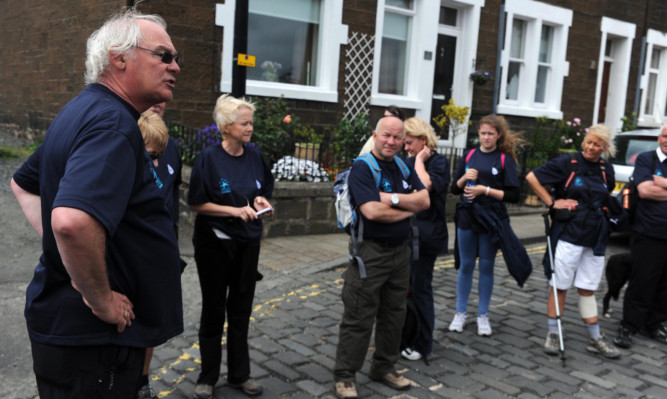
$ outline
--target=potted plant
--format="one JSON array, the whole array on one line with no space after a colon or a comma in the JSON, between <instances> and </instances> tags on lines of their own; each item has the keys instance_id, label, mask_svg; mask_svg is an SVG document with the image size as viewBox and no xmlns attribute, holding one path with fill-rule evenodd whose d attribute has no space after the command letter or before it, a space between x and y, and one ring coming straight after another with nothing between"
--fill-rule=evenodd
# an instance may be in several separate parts
<instances>
[{"instance_id":1,"label":"potted plant","mask_svg":"<svg viewBox=\"0 0 667 399\"><path fill-rule=\"evenodd\" d=\"M470 80L479 85L483 85L488 81L493 79L493 77L491 73L486 71L476 71L478 70L474 71L470 74Z\"/></svg>"}]
</instances>

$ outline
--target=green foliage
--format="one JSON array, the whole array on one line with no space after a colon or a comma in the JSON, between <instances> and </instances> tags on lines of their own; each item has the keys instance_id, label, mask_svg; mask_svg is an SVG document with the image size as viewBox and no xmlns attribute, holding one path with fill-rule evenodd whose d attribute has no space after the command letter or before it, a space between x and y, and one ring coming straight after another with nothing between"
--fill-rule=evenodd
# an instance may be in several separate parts
<instances>
[{"instance_id":1,"label":"green foliage","mask_svg":"<svg viewBox=\"0 0 667 399\"><path fill-rule=\"evenodd\" d=\"M10 149L6 148L0 148L0 159L6 159L13 158L17 158L19 155Z\"/></svg>"},{"instance_id":2,"label":"green foliage","mask_svg":"<svg viewBox=\"0 0 667 399\"><path fill-rule=\"evenodd\" d=\"M295 128L293 134L295 141L300 142L304 142L314 144L318 144L322 143L323 139L323 134L318 134L309 124L304 126Z\"/></svg>"},{"instance_id":3,"label":"green foliage","mask_svg":"<svg viewBox=\"0 0 667 399\"><path fill-rule=\"evenodd\" d=\"M292 132L301 127L297 117L292 117L290 122L286 117L289 113L284 98L272 98L264 97L253 99L256 109L254 113L254 128L252 142L259 147L262 154L270 165L274 164L277 160L293 152L292 143Z\"/></svg>"},{"instance_id":4,"label":"green foliage","mask_svg":"<svg viewBox=\"0 0 667 399\"><path fill-rule=\"evenodd\" d=\"M637 128L637 124L636 126L635 122L637 114L634 110L629 117L624 115L621 119L622 123L621 132L629 131L638 129Z\"/></svg>"},{"instance_id":5,"label":"green foliage","mask_svg":"<svg viewBox=\"0 0 667 399\"><path fill-rule=\"evenodd\" d=\"M353 120L341 119L337 127L334 131L332 143L332 151L335 156L335 169L342 169L351 165L371 133L366 114L362 113L356 116Z\"/></svg>"}]
</instances>

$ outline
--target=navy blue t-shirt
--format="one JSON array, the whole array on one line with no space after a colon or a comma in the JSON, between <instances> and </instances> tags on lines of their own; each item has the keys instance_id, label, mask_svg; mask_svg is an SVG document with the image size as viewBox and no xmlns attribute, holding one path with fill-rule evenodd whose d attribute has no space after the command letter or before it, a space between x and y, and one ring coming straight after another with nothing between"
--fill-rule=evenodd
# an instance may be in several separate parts
<instances>
[{"instance_id":1,"label":"navy blue t-shirt","mask_svg":"<svg viewBox=\"0 0 667 399\"><path fill-rule=\"evenodd\" d=\"M25 314L31 339L44 344L74 346L113 344L140 347L155 347L183 331L180 269L178 245L170 217L156 182L148 172L150 163L137 122L140 113L105 86L93 84L83 90L65 106L52 123L40 148L15 174L15 179L21 187L33 193L37 181L42 204L43 252L27 290ZM135 321L122 333L118 333L115 325L106 323L97 318L84 303L80 294L74 290L60 257L51 227L51 211L57 207L76 208L89 214L102 224L107 233L106 250L107 272L112 290L125 294L134 305Z\"/></svg>"},{"instance_id":2,"label":"navy blue t-shirt","mask_svg":"<svg viewBox=\"0 0 667 399\"><path fill-rule=\"evenodd\" d=\"M425 162L425 168L430 178L432 185L432 189L429 193L430 201L430 207L416 214L417 225L419 230L420 246L420 253L429 254L440 254L447 253L447 246L448 236L446 220L446 201L447 193L450 182L450 170L449 163L446 157L437 153L433 153ZM409 157L405 162L414 169L415 157Z\"/></svg>"},{"instance_id":3,"label":"navy blue t-shirt","mask_svg":"<svg viewBox=\"0 0 667 399\"><path fill-rule=\"evenodd\" d=\"M519 188L517 168L516 164L512 156L504 155L504 167L500 149L496 149L490 152L483 152L480 148L476 148L466 164L467 152L460 160L453 180L455 184L466 173L466 166L478 171L477 183L494 189L503 190L507 188ZM457 227L466 230L474 229L475 221L470 219L471 215L467 212L457 212ZM473 202L483 206L487 206L493 204L503 203L491 196L481 195L474 198ZM461 203L466 205L466 200L461 193Z\"/></svg>"},{"instance_id":4,"label":"navy blue t-shirt","mask_svg":"<svg viewBox=\"0 0 667 399\"><path fill-rule=\"evenodd\" d=\"M162 186L161 188L164 198L166 208L171 216L174 228L178 227L179 217L179 187L182 182L181 172L182 168L182 162L176 141L170 136L163 155L158 161L158 166L155 170Z\"/></svg>"},{"instance_id":5,"label":"navy blue t-shirt","mask_svg":"<svg viewBox=\"0 0 667 399\"><path fill-rule=\"evenodd\" d=\"M586 161L581 152L577 152L576 154L578 172L572 180L565 194L558 194L558 198L575 199L579 204L573 217L565 222L559 222L561 226L561 235L559 239L573 244L592 248L598 240L599 234L598 228L601 218L605 217L599 210L607 205L609 195L615 184L614 169L605 163L606 185L603 178L599 163ZM541 185L551 185L555 188L557 193L563 193L563 188L571 173L571 159L569 153L553 159L532 171Z\"/></svg>"},{"instance_id":6,"label":"navy blue t-shirt","mask_svg":"<svg viewBox=\"0 0 667 399\"><path fill-rule=\"evenodd\" d=\"M372 201L380 202L380 192L391 193L411 193L415 190L425 189L414 170L409 165L410 175L406 181L395 161L386 162L376 158L381 171L381 179L379 190L368 163L361 161L354 162L349 175L348 182L351 204L352 208L357 210L357 216L363 219L364 227L363 238L381 241L387 243L401 243L409 239L410 225L410 217L396 223L385 223L367 220L359 209L362 204Z\"/></svg>"},{"instance_id":7,"label":"navy blue t-shirt","mask_svg":"<svg viewBox=\"0 0 667 399\"><path fill-rule=\"evenodd\" d=\"M638 203L633 226L633 230L647 236L665 240L667 237L667 201L657 201L640 198ZM665 161L659 162L656 169L654 169L654 151L641 153L637 158L633 175L634 180L637 185L645 181L652 181L654 174L662 176L667 176L667 165L665 165ZM660 152L660 147L656 151Z\"/></svg>"},{"instance_id":8,"label":"navy blue t-shirt","mask_svg":"<svg viewBox=\"0 0 667 399\"><path fill-rule=\"evenodd\" d=\"M211 202L216 204L236 207L253 206L255 197L260 196L270 199L274 188L274 179L268 166L255 146L251 145L244 146L243 154L236 156L231 155L224 150L219 143L206 148L198 155L192 168L188 200L189 205ZM245 222L241 218L231 217L216 217L198 214L197 218L208 223L212 227L220 230L232 238L242 242L260 242L263 224L261 219Z\"/></svg>"}]
</instances>

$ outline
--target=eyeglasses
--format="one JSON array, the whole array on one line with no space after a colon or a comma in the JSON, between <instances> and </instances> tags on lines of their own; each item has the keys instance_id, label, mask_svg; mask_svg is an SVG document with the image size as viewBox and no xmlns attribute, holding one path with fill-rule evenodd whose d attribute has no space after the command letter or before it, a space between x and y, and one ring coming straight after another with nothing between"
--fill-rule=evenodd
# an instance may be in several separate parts
<instances>
[{"instance_id":1,"label":"eyeglasses","mask_svg":"<svg viewBox=\"0 0 667 399\"><path fill-rule=\"evenodd\" d=\"M172 64L170 63L175 60L176 64L179 64L180 57L171 53L165 51L161 52L138 46L133 46L136 48L144 50L152 53L161 57L161 61L166 64Z\"/></svg>"},{"instance_id":2,"label":"eyeglasses","mask_svg":"<svg viewBox=\"0 0 667 399\"><path fill-rule=\"evenodd\" d=\"M164 153L165 152L149 152L149 155L152 160L156 160L162 157Z\"/></svg>"}]
</instances>

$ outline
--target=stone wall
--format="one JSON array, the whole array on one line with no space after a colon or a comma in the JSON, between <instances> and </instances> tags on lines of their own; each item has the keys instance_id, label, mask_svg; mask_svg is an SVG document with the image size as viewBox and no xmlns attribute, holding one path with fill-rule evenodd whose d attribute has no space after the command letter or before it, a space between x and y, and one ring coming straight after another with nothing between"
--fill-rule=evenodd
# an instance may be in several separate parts
<instances>
[{"instance_id":1,"label":"stone wall","mask_svg":"<svg viewBox=\"0 0 667 399\"><path fill-rule=\"evenodd\" d=\"M263 238L282 236L312 234L324 234L342 232L337 227L335 215L333 191L333 183L281 182L276 182L271 202L275 210L275 215L265 220ZM189 210L187 203L187 194L189 189L190 173L190 166L183 166L183 183L181 187L181 220L193 224L195 214Z\"/></svg>"}]
</instances>

